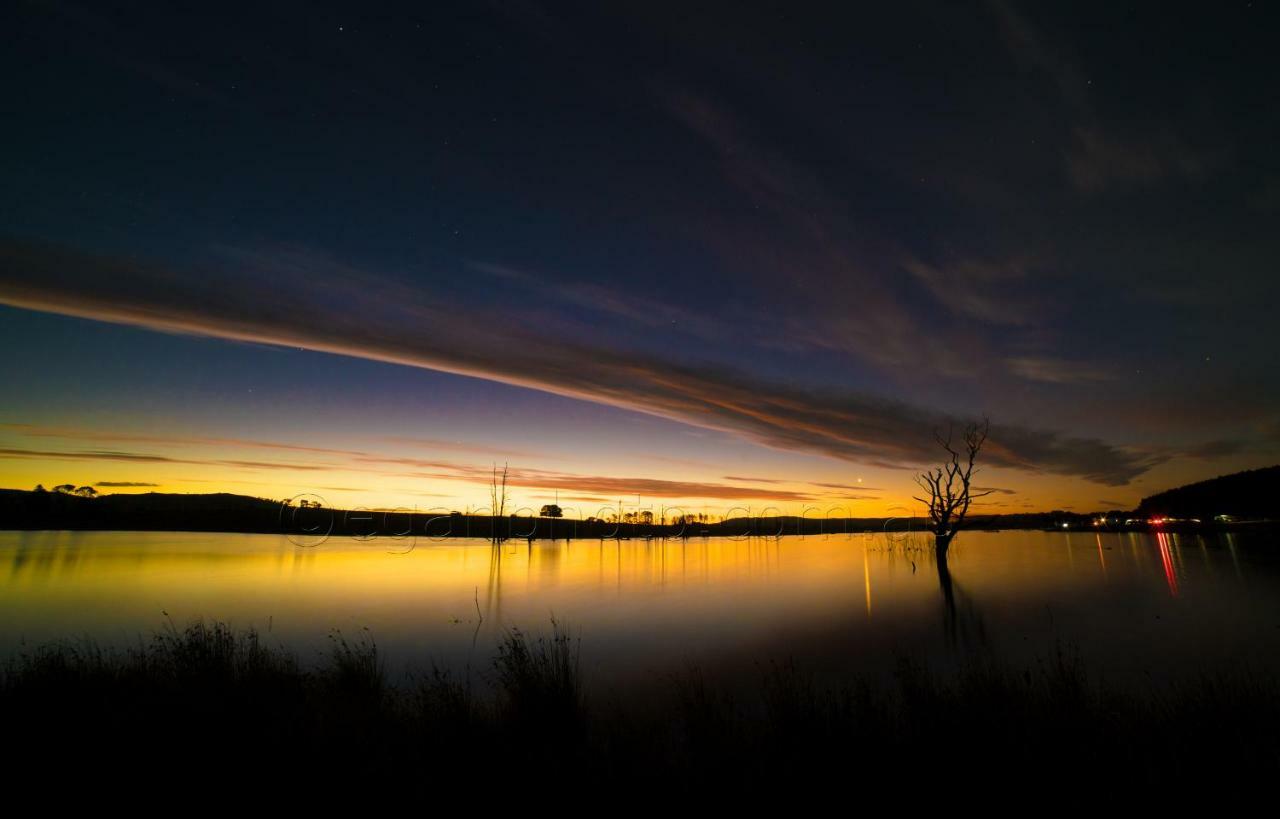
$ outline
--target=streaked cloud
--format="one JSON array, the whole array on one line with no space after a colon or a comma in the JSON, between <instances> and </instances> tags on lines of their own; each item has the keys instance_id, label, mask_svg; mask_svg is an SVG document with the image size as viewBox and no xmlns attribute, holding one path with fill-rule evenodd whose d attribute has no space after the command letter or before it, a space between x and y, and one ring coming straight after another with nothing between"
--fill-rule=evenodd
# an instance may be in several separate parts
<instances>
[{"instance_id":1,"label":"streaked cloud","mask_svg":"<svg viewBox=\"0 0 1280 819\"><path fill-rule=\"evenodd\" d=\"M806 492L774 488L705 482L655 479L650 477L588 475L531 468L510 467L507 486L596 494L611 497L633 498L638 495L660 498L700 498L730 500L761 499L781 502L814 500L815 496ZM183 458L147 453L95 450L72 451L0 448L0 458L89 462L112 461L169 465L194 465L210 467L229 467L252 470L276 470L309 472L362 471L378 475L456 481L470 484L489 485L493 467L440 461L417 461L413 459L367 459L372 463L394 464L406 462L435 469L431 472L396 473L370 467L362 469L343 464L303 464L292 462L280 462ZM348 492L369 491L365 488L314 485L309 488ZM156 486L151 483L103 482L98 486ZM409 493L435 497L454 497L446 494L404 490Z\"/></svg>"},{"instance_id":2,"label":"streaked cloud","mask_svg":"<svg viewBox=\"0 0 1280 819\"><path fill-rule=\"evenodd\" d=\"M430 438L399 436L388 436L381 439L387 443L417 447L428 450L515 457L530 457L547 458L550 454L535 452L530 450L487 445L477 443Z\"/></svg>"},{"instance_id":3,"label":"streaked cloud","mask_svg":"<svg viewBox=\"0 0 1280 819\"><path fill-rule=\"evenodd\" d=\"M929 264L909 255L902 265L918 281L923 284L938 302L953 311L967 317L998 325L1027 325L1037 322L1036 314L1026 301L1011 299L1010 286L1027 278L1029 262L1019 259L1009 259L998 261L960 257L951 258L939 265Z\"/></svg>"},{"instance_id":4,"label":"streaked cloud","mask_svg":"<svg viewBox=\"0 0 1280 819\"><path fill-rule=\"evenodd\" d=\"M1114 375L1104 368L1087 362L1048 357L1023 356L1010 358L1005 361L1011 372L1022 378L1034 381L1063 384L1106 381L1114 379Z\"/></svg>"},{"instance_id":5,"label":"streaked cloud","mask_svg":"<svg viewBox=\"0 0 1280 819\"><path fill-rule=\"evenodd\" d=\"M228 466L249 469L316 471L333 469L332 465L223 459L200 459L182 458L146 453L137 453L107 450L84 450L76 451L38 450L19 448L0 448L0 458L64 460L73 461L115 461L137 463L172 464L211 466Z\"/></svg>"},{"instance_id":6,"label":"streaked cloud","mask_svg":"<svg viewBox=\"0 0 1280 819\"><path fill-rule=\"evenodd\" d=\"M931 431L949 420L946 412L860 392L779 383L721 367L703 366L558 338L506 316L488 316L485 310L441 302L439 296L319 255L296 250L230 253L224 269L175 272L130 260L105 258L10 241L0 246L0 303L171 332L310 349L485 378L646 413L731 434L777 449L821 454L846 461L906 467L937 459ZM998 424L992 427L988 464L1080 477L1112 485L1125 484L1155 463L1150 453L1059 432Z\"/></svg>"},{"instance_id":7,"label":"streaked cloud","mask_svg":"<svg viewBox=\"0 0 1280 819\"><path fill-rule=\"evenodd\" d=\"M837 483L815 482L810 482L810 485L825 488L842 490L865 491L883 491L881 488L861 485L862 484L853 485Z\"/></svg>"}]
</instances>

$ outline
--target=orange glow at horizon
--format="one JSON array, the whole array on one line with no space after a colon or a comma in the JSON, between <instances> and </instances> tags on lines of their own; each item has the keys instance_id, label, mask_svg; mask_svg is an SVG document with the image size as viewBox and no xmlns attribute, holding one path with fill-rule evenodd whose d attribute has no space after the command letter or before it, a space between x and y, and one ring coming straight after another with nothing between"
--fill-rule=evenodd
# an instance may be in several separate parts
<instances>
[{"instance_id":1,"label":"orange glow at horizon","mask_svg":"<svg viewBox=\"0 0 1280 819\"><path fill-rule=\"evenodd\" d=\"M319 494L330 508L399 509L465 511L487 507L490 473L495 464L510 463L509 496L521 514L534 514L543 504L557 502L569 517L601 516L601 510L652 511L657 516L686 513L712 516L907 517L922 515L909 470L863 465L754 447L721 466L708 457L684 459L646 452L644 448L594 453L585 441L579 447L541 452L513 450L507 457L494 442L426 439L414 441L311 434L288 440L202 436L87 426L48 426L0 422L0 488L21 489L62 484L95 485L101 493L159 492L199 494L225 492L282 500L305 493ZM1080 512L1137 505L1140 493L1132 487L1103 489L1083 481L990 468L982 470L981 480L999 491L974 505L972 516L1062 510ZM1104 492L1120 499L1102 503L1095 497Z\"/></svg>"}]
</instances>

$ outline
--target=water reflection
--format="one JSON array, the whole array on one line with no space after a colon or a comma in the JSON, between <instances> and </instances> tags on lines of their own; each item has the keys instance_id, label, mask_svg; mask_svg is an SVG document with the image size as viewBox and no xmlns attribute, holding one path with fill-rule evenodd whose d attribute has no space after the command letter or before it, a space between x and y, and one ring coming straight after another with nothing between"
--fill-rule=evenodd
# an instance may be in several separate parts
<instances>
[{"instance_id":1,"label":"water reflection","mask_svg":"<svg viewBox=\"0 0 1280 819\"><path fill-rule=\"evenodd\" d=\"M971 654L982 652L988 647L983 620L976 600L962 590L950 571L950 557L947 551L934 557L943 604L942 624L947 643L951 648Z\"/></svg>"},{"instance_id":2,"label":"water reflection","mask_svg":"<svg viewBox=\"0 0 1280 819\"><path fill-rule=\"evenodd\" d=\"M903 654L945 659L979 652L1036 657L1057 641L1073 643L1102 662L1141 674L1159 668L1198 668L1207 659L1269 661L1280 647L1280 580L1271 544L1232 534L1220 538L1167 534L966 532L940 562L926 544L906 538L847 536L633 541L453 541L415 545L336 540L317 548L298 548L279 536L182 533L0 532L0 649L11 651L22 643L86 635L122 646L159 626L162 610L180 621L201 615L270 631L272 638L304 652L320 648L329 629L371 628L391 656L430 658L444 665L474 662L507 627L540 628L554 615L583 635L584 662L605 676L647 673L687 662L741 664L788 656L829 671L889 667Z\"/></svg>"},{"instance_id":3,"label":"water reflection","mask_svg":"<svg viewBox=\"0 0 1280 819\"><path fill-rule=\"evenodd\" d=\"M1178 595L1178 586L1177 571L1174 565L1174 553L1171 547L1170 535L1164 532L1160 532L1155 535L1157 541L1163 570L1170 594L1175 597Z\"/></svg>"}]
</instances>

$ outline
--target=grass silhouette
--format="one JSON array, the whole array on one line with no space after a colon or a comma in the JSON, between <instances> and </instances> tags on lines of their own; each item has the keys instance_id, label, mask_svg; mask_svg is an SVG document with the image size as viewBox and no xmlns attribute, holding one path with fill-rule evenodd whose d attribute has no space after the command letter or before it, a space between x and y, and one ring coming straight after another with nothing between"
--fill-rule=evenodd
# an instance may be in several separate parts
<instances>
[{"instance_id":1,"label":"grass silhouette","mask_svg":"<svg viewBox=\"0 0 1280 819\"><path fill-rule=\"evenodd\" d=\"M256 631L235 631L225 624L196 622L179 629L171 625L132 649L112 652L86 642L63 642L25 650L10 659L0 681L0 714L11 756L6 771L27 777L64 773L69 760L110 777L146 773L181 777L205 766L235 764L279 773L395 776L395 787L418 792L445 786L488 786L498 770L504 783L534 785L571 778L590 787L625 787L640 772L660 790L692 794L730 781L759 791L798 786L829 787L861 777L867 784L963 788L995 776L1055 788L1067 777L1073 790L1155 785L1175 778L1264 777L1280 772L1280 689L1269 675L1207 675L1195 681L1143 690L1112 688L1093 678L1078 658L1061 651L1035 667L1013 668L978 661L946 674L904 661L891 682L855 678L827 687L793 663L768 664L745 692L715 686L696 669L651 682L647 696L625 700L587 689L579 663L579 643L558 623L545 637L507 631L481 684L438 670L393 684L371 635L334 636L327 661L307 669L287 650L266 646Z\"/></svg>"}]
</instances>

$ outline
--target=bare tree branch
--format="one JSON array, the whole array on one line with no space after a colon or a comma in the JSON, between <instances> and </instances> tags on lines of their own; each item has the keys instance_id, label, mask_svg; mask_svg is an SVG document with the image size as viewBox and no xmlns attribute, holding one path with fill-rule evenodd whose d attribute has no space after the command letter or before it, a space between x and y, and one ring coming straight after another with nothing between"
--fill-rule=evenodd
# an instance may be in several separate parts
<instances>
[{"instance_id":1,"label":"bare tree branch","mask_svg":"<svg viewBox=\"0 0 1280 819\"><path fill-rule=\"evenodd\" d=\"M954 426L949 424L945 435L939 430L934 431L935 440L948 456L943 466L917 474L915 481L928 496L928 500L922 497L913 498L927 506L938 550L944 553L953 538L963 524L973 500L991 494L994 490L973 492L972 480L977 471L977 458L989 434L989 421L985 419L980 423L968 423L961 434L963 452L954 442L955 434Z\"/></svg>"}]
</instances>

